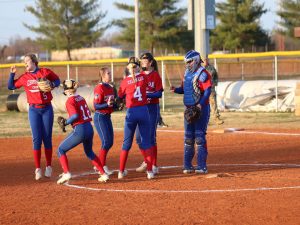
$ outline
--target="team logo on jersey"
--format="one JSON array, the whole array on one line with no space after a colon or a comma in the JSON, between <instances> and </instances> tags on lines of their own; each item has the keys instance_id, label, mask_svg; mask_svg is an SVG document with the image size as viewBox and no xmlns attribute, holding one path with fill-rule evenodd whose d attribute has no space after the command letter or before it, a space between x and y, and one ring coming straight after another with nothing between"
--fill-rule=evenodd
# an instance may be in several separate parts
<instances>
[{"instance_id":1,"label":"team logo on jersey","mask_svg":"<svg viewBox=\"0 0 300 225\"><path fill-rule=\"evenodd\" d=\"M34 84L37 84L37 80L27 80L27 86L30 86Z\"/></svg>"}]
</instances>

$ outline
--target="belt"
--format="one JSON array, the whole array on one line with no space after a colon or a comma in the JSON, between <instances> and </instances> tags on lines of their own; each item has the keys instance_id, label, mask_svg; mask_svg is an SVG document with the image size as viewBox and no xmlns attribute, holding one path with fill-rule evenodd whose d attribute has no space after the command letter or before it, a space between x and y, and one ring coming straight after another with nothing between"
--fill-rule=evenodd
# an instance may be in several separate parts
<instances>
[{"instance_id":1,"label":"belt","mask_svg":"<svg viewBox=\"0 0 300 225\"><path fill-rule=\"evenodd\" d=\"M52 104L50 103L47 103L43 104L28 104L32 107L37 108L44 108Z\"/></svg>"}]
</instances>

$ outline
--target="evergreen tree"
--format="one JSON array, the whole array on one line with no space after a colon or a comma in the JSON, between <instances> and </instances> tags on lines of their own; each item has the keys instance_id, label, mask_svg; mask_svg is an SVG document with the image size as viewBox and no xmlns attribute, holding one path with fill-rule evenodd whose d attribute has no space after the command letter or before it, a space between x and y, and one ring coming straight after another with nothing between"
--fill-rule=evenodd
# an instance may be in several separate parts
<instances>
[{"instance_id":1,"label":"evergreen tree","mask_svg":"<svg viewBox=\"0 0 300 225\"><path fill-rule=\"evenodd\" d=\"M84 47L88 47L95 43L107 28L98 24L107 15L98 10L100 6L97 0L39 0L34 7L30 6L26 7L26 10L33 14L39 20L39 26L35 27L27 24L24 24L27 28L42 35L38 40L43 46L50 50L67 50L69 60L72 60L70 51L73 49Z\"/></svg>"},{"instance_id":2,"label":"evergreen tree","mask_svg":"<svg viewBox=\"0 0 300 225\"><path fill-rule=\"evenodd\" d=\"M214 50L227 49L232 51L236 51L239 49L243 49L249 52L253 46L265 46L269 42L269 38L267 33L261 27L259 23L260 18L267 10L264 9L264 4L259 4L254 0L228 0L225 2L221 2L216 4L216 15L218 23L215 30L212 31L211 42L212 47Z\"/></svg>"},{"instance_id":3,"label":"evergreen tree","mask_svg":"<svg viewBox=\"0 0 300 225\"><path fill-rule=\"evenodd\" d=\"M282 27L279 30L279 32L290 37L294 37L294 28L300 26L300 1L298 0L281 0L280 5L280 9L277 13L277 14L281 19L282 20L277 23Z\"/></svg>"},{"instance_id":4,"label":"evergreen tree","mask_svg":"<svg viewBox=\"0 0 300 225\"><path fill-rule=\"evenodd\" d=\"M192 37L191 32L188 32L186 22L182 19L186 12L186 9L179 9L175 6L180 0L139 0L139 17L140 45L142 49L146 49L153 52L154 48L159 49L169 48L174 50L182 47L186 49L193 46L193 38L188 42L181 42L181 37ZM134 43L135 39L135 22L134 17L131 18L127 18L114 21L114 24L123 29L118 39L124 43ZM133 13L134 16L134 6L120 3L114 3L118 8Z\"/></svg>"}]
</instances>

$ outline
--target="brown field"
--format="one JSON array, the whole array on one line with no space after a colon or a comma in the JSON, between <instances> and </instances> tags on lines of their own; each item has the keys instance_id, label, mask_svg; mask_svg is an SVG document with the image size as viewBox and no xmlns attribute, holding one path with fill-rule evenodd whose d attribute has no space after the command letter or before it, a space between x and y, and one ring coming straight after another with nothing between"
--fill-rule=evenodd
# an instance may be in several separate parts
<instances>
[{"instance_id":1,"label":"brown field","mask_svg":"<svg viewBox=\"0 0 300 225\"><path fill-rule=\"evenodd\" d=\"M35 181L33 177L34 166L31 150L31 137L5 138L0 138L0 162L1 166L0 175L0 189L1 211L0 224L213 224L289 224L293 225L300 224L300 153L300 129L262 128L248 125L247 132L254 131L254 133L214 133L215 127L210 128L207 136L208 140L209 156L208 161L209 175L184 175L181 170L183 151L183 132L169 128L163 128L158 132L159 166L176 166L171 168L161 168L160 173L155 180L147 180L146 175L130 170L128 176L123 180L118 180L116 174L112 175L110 182L103 184L97 182L97 175L92 173L92 166L84 154L81 146L71 150L68 154L72 175L82 175L76 177L69 182L69 186L55 184L61 171L55 152L53 157L54 175L50 180L45 178L40 181ZM115 144L109 153L108 166L113 169L118 169L119 155L123 135L121 130L116 130L115 135ZM134 144L128 159L127 168L135 168L143 159ZM55 150L64 136L56 135L53 139ZM99 138L95 134L94 143L94 151L98 152L100 144ZM258 131L265 131L278 134L255 133ZM281 133L292 134L298 135L285 135ZM45 163L43 154L42 165Z\"/></svg>"}]
</instances>

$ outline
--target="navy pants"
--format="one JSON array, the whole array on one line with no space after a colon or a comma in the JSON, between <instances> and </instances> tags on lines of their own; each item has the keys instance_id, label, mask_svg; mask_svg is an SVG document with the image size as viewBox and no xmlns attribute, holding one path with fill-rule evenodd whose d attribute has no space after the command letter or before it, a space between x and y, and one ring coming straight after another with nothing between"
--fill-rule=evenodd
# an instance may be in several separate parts
<instances>
[{"instance_id":1,"label":"navy pants","mask_svg":"<svg viewBox=\"0 0 300 225\"><path fill-rule=\"evenodd\" d=\"M150 120L150 128L149 126L150 134L150 140L151 146L152 146L156 145L156 135L157 125L160 114L160 109L159 104L148 104L147 106L148 108ZM141 138L140 134L139 127L137 127L136 132L136 141L139 146L140 146L141 142Z\"/></svg>"},{"instance_id":2,"label":"navy pants","mask_svg":"<svg viewBox=\"0 0 300 225\"><path fill-rule=\"evenodd\" d=\"M60 156L66 154L67 152L81 143L83 144L85 155L91 160L95 159L95 155L92 149L93 141L93 137L94 133L93 128L90 122L87 122L87 123L76 125L73 130L62 142L59 146L57 152L58 157L60 158Z\"/></svg>"},{"instance_id":3,"label":"navy pants","mask_svg":"<svg viewBox=\"0 0 300 225\"><path fill-rule=\"evenodd\" d=\"M97 112L95 112L94 117L94 124L96 128L98 134L101 140L102 144L101 149L107 150L107 151L112 147L114 140L114 133L110 114L104 114Z\"/></svg>"},{"instance_id":4,"label":"navy pants","mask_svg":"<svg viewBox=\"0 0 300 225\"><path fill-rule=\"evenodd\" d=\"M30 124L33 140L33 149L36 150L40 150L43 141L45 149L51 149L52 147L52 134L54 115L52 105L49 105L43 108L35 108L34 106L30 106L28 116Z\"/></svg>"},{"instance_id":5,"label":"navy pants","mask_svg":"<svg viewBox=\"0 0 300 225\"><path fill-rule=\"evenodd\" d=\"M141 149L145 150L150 148L151 147L150 134L150 118L148 108L145 104L145 106L139 106L131 108L128 108L126 114L124 128L124 137L122 149L125 150L129 151L132 145L133 140L136 128L139 127L140 135L141 139L140 148Z\"/></svg>"},{"instance_id":6,"label":"navy pants","mask_svg":"<svg viewBox=\"0 0 300 225\"><path fill-rule=\"evenodd\" d=\"M197 168L195 169L203 169L207 167L206 164L207 157L208 153L207 149L206 136L207 126L209 121L210 113L210 107L209 105L205 105L202 109L202 114L200 118L195 122L191 124L187 123L186 119L184 122L185 133L184 140L184 169L193 169L192 162L195 152L194 146L196 143L197 152L198 150L197 161Z\"/></svg>"}]
</instances>

